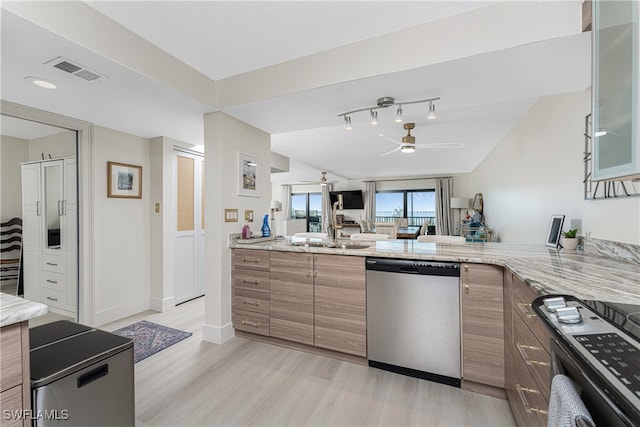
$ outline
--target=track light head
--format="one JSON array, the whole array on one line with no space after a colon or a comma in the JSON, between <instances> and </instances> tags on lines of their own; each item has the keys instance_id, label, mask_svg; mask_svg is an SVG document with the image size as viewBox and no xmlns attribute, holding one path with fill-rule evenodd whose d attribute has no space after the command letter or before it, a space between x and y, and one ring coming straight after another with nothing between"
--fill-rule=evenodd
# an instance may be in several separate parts
<instances>
[{"instance_id":1,"label":"track light head","mask_svg":"<svg viewBox=\"0 0 640 427\"><path fill-rule=\"evenodd\" d=\"M350 117L345 115L344 117L345 125L345 129L350 130L352 129L351 123L351 119Z\"/></svg>"},{"instance_id":2,"label":"track light head","mask_svg":"<svg viewBox=\"0 0 640 427\"><path fill-rule=\"evenodd\" d=\"M376 125L378 124L378 116L377 111L372 110L370 111L371 115L371 119L370 124L375 126Z\"/></svg>"},{"instance_id":3,"label":"track light head","mask_svg":"<svg viewBox=\"0 0 640 427\"><path fill-rule=\"evenodd\" d=\"M429 111L427 117L427 119L431 119L429 120L436 119L437 117L436 112L436 108L434 103L433 102L429 102Z\"/></svg>"},{"instance_id":4,"label":"track light head","mask_svg":"<svg viewBox=\"0 0 640 427\"><path fill-rule=\"evenodd\" d=\"M400 105L397 110L395 121L395 122L400 123L403 121L403 116L402 105Z\"/></svg>"}]
</instances>

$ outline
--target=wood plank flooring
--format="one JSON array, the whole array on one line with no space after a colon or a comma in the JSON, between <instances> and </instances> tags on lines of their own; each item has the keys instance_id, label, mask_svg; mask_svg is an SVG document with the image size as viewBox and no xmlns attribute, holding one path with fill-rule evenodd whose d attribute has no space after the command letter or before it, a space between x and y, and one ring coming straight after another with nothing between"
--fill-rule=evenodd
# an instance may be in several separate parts
<instances>
[{"instance_id":1,"label":"wood plank flooring","mask_svg":"<svg viewBox=\"0 0 640 427\"><path fill-rule=\"evenodd\" d=\"M516 426L507 401L444 385L407 377L360 365L237 337L220 346L202 341L201 327L203 323L204 300L201 298L184 304L166 313L146 312L103 326L104 330L113 330L143 319L171 327L192 332L192 336L136 364L136 426L449 426Z\"/></svg>"}]
</instances>

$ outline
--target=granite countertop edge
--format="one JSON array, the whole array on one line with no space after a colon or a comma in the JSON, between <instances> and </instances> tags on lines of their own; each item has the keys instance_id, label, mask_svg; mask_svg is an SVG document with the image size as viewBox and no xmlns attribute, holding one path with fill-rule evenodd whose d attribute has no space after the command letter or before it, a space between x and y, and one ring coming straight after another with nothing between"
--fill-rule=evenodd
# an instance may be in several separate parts
<instances>
[{"instance_id":1,"label":"granite countertop edge","mask_svg":"<svg viewBox=\"0 0 640 427\"><path fill-rule=\"evenodd\" d=\"M0 327L9 326L18 323L46 314L49 311L47 305L30 301L20 297L4 293L0 293Z\"/></svg>"},{"instance_id":2,"label":"granite countertop edge","mask_svg":"<svg viewBox=\"0 0 640 427\"><path fill-rule=\"evenodd\" d=\"M238 244L230 242L230 248L342 255L475 263L492 264L506 268L531 287L541 294L569 294L581 299L587 299L634 304L640 304L640 264L616 260L605 256L584 254L580 251L570 251L558 250L541 245L497 243L474 243L456 244L426 243L413 240L397 240L370 242L357 242L370 247L358 249L350 249L298 246L292 245L297 239L287 238L252 244Z\"/></svg>"}]
</instances>

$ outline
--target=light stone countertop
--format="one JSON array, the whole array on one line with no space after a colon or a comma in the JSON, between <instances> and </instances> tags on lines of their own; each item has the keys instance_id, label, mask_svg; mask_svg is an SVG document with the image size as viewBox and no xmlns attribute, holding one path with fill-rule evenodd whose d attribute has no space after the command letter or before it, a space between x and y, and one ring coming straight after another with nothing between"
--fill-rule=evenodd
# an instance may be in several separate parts
<instances>
[{"instance_id":1,"label":"light stone countertop","mask_svg":"<svg viewBox=\"0 0 640 427\"><path fill-rule=\"evenodd\" d=\"M19 297L4 293L0 293L0 327L7 326L34 318L46 314L48 311L48 307L43 304L30 301Z\"/></svg>"},{"instance_id":2,"label":"light stone countertop","mask_svg":"<svg viewBox=\"0 0 640 427\"><path fill-rule=\"evenodd\" d=\"M640 304L640 264L615 260L604 256L587 255L574 251L557 250L543 245L495 243L475 243L451 244L419 242L415 240L391 240L371 242L351 242L370 246L366 248L353 249L295 246L295 242L300 242L305 240L288 237L267 242L247 243L230 242L231 248L315 253L425 260L492 264L501 266L510 270L531 287L543 294L568 294L578 298L632 304Z\"/></svg>"}]
</instances>

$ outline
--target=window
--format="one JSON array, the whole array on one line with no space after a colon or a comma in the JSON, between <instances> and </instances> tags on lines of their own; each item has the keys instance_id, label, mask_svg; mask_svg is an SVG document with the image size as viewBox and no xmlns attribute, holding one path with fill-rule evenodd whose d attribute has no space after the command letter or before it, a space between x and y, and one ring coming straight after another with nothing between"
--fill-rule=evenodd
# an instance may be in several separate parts
<instances>
[{"instance_id":1,"label":"window","mask_svg":"<svg viewBox=\"0 0 640 427\"><path fill-rule=\"evenodd\" d=\"M306 219L306 229L310 232L321 232L322 230L321 206L322 202L322 197L321 193L297 193L291 195L291 219Z\"/></svg>"},{"instance_id":2,"label":"window","mask_svg":"<svg viewBox=\"0 0 640 427\"><path fill-rule=\"evenodd\" d=\"M396 218L408 218L408 225L422 226L424 220L429 220L428 225L435 225L435 190L397 190L395 191L380 191L376 193L376 222L392 222Z\"/></svg>"}]
</instances>

